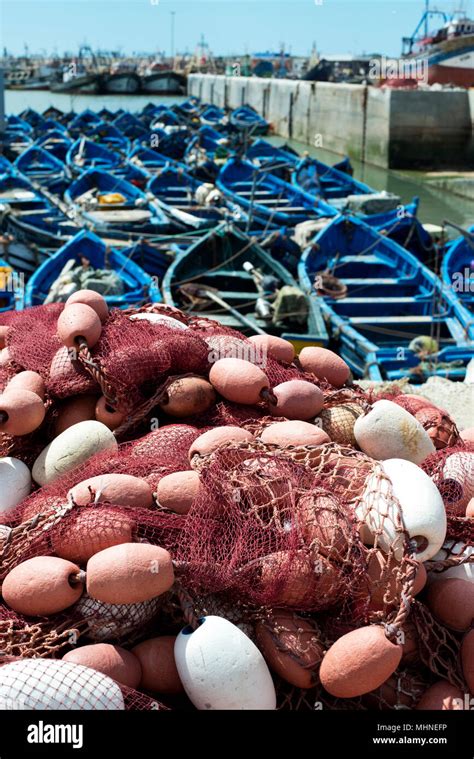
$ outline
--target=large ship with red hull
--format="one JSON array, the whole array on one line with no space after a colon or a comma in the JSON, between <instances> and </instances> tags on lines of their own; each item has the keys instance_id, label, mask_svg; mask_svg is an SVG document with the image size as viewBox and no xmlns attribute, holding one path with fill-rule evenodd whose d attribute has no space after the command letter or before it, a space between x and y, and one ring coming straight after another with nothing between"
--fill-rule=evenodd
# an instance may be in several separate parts
<instances>
[{"instance_id":1,"label":"large ship with red hull","mask_svg":"<svg viewBox=\"0 0 474 759\"><path fill-rule=\"evenodd\" d=\"M423 69L425 82L429 84L440 84L467 87L474 87L474 22L459 13L452 16L440 11L434 11L426 10L413 36L403 40L404 47L402 55L405 62L417 62L419 70ZM428 34L428 21L434 16L442 17L443 24L436 32ZM424 33L419 33L424 26Z\"/></svg>"}]
</instances>

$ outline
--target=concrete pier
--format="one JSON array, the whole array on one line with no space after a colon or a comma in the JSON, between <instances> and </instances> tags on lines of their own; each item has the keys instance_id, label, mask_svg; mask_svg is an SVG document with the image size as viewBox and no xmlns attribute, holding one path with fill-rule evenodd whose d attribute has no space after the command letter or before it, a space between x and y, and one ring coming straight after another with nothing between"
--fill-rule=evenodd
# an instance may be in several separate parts
<instances>
[{"instance_id":1,"label":"concrete pier","mask_svg":"<svg viewBox=\"0 0 474 759\"><path fill-rule=\"evenodd\" d=\"M474 163L474 92L460 89L440 90L423 90L381 89L364 85L339 84L286 80L191 74L188 79L188 94L199 96L202 100L223 107L235 108L245 103L253 107L272 124L276 134L339 153L385 168L466 168Z\"/></svg>"}]
</instances>

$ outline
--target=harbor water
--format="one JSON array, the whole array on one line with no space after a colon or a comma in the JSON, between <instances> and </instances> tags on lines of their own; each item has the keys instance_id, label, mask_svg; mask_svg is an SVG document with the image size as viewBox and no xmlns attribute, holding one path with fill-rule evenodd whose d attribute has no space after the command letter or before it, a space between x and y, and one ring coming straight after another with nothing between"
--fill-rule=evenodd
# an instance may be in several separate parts
<instances>
[{"instance_id":1,"label":"harbor water","mask_svg":"<svg viewBox=\"0 0 474 759\"><path fill-rule=\"evenodd\" d=\"M446 219L460 225L469 226L474 225L474 203L467 199L429 185L420 172L386 170L376 166L352 161L356 178L381 191L385 190L399 195L403 203L409 202L415 195L420 197L419 219L425 223L441 224ZM183 101L185 97L175 96L149 96L109 95L99 96L55 93L44 91L6 90L5 95L5 112L16 114L29 107L41 112L50 106L54 106L63 110L79 112L86 108L97 111L104 107L114 110L121 108L132 111L138 111L149 102L170 104ZM341 159L338 154L319 148L314 148L303 143L274 136L269 139L275 144L282 144L286 142L302 154L306 152L328 163L333 163Z\"/></svg>"}]
</instances>

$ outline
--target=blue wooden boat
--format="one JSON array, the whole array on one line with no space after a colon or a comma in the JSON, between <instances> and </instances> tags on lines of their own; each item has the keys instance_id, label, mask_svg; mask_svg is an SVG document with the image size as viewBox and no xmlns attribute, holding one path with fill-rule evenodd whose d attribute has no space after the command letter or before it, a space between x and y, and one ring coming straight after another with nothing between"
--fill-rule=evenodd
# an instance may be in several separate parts
<instances>
[{"instance_id":1,"label":"blue wooden boat","mask_svg":"<svg viewBox=\"0 0 474 759\"><path fill-rule=\"evenodd\" d=\"M193 115L198 113L201 107L201 102L199 98L195 96L191 96L184 101L184 102L177 104L176 109L183 113L187 115Z\"/></svg>"},{"instance_id":2,"label":"blue wooden boat","mask_svg":"<svg viewBox=\"0 0 474 759\"><path fill-rule=\"evenodd\" d=\"M109 121L113 121L117 114L114 112L110 110L105 107L103 107L98 113L98 115L102 121L108 122Z\"/></svg>"},{"instance_id":3,"label":"blue wooden boat","mask_svg":"<svg viewBox=\"0 0 474 759\"><path fill-rule=\"evenodd\" d=\"M415 197L410 203L392 210L377 214L365 215L360 217L366 224L408 250L419 258L424 263L432 263L435 250L433 241L430 235L420 222L417 216L419 205L419 198Z\"/></svg>"},{"instance_id":4,"label":"blue wooden boat","mask_svg":"<svg viewBox=\"0 0 474 759\"><path fill-rule=\"evenodd\" d=\"M130 140L113 124L102 121L97 124L92 125L90 129L87 130L87 136L98 143L112 150L119 151L125 154L129 152L131 145Z\"/></svg>"},{"instance_id":5,"label":"blue wooden boat","mask_svg":"<svg viewBox=\"0 0 474 759\"><path fill-rule=\"evenodd\" d=\"M188 171L202 178L214 182L218 174L220 169L231 156L231 151L229 143L229 138L209 126L202 126L188 143L184 156L184 159L188 167Z\"/></svg>"},{"instance_id":6,"label":"blue wooden boat","mask_svg":"<svg viewBox=\"0 0 474 759\"><path fill-rule=\"evenodd\" d=\"M94 112L89 109L86 109L80 113L74 116L74 117L68 124L68 131L75 138L86 132L87 130L92 128L96 125L101 123L100 117Z\"/></svg>"},{"instance_id":7,"label":"blue wooden boat","mask_svg":"<svg viewBox=\"0 0 474 759\"><path fill-rule=\"evenodd\" d=\"M156 110L158 106L150 101L142 108L140 116L153 116L156 112Z\"/></svg>"},{"instance_id":8,"label":"blue wooden boat","mask_svg":"<svg viewBox=\"0 0 474 759\"><path fill-rule=\"evenodd\" d=\"M371 227L384 234L408 249L423 261L428 261L432 259L434 251L433 242L430 236L418 219L419 198L415 197L412 202L406 205L401 205L394 209L371 215L361 214L360 218ZM270 169L273 174L292 181L294 170L299 161L299 155L288 146L277 147L262 139L256 139L247 151L245 156L257 165ZM331 167L318 161L321 172L327 171L328 175L337 176L341 182L352 182L349 172L350 162L348 158ZM334 199L327 199L331 206ZM369 190L368 186L358 183ZM336 199L336 207L340 206Z\"/></svg>"},{"instance_id":9,"label":"blue wooden boat","mask_svg":"<svg viewBox=\"0 0 474 759\"><path fill-rule=\"evenodd\" d=\"M2 152L12 161L29 147L33 144L32 132L28 133L22 131L14 128L9 128L8 123L6 128L2 135Z\"/></svg>"},{"instance_id":10,"label":"blue wooden boat","mask_svg":"<svg viewBox=\"0 0 474 759\"><path fill-rule=\"evenodd\" d=\"M280 308L284 301L283 287L292 288L293 296L299 292L297 283L284 267L238 229L223 224L205 234L199 241L178 255L164 275L162 289L165 302L187 311L211 318L249 335L262 332L281 336L291 341L298 350L307 345L327 345L328 337L317 299L306 297L299 291L300 310L289 313ZM276 306L275 295L281 291L280 307L272 308L272 300Z\"/></svg>"},{"instance_id":11,"label":"blue wooden boat","mask_svg":"<svg viewBox=\"0 0 474 759\"><path fill-rule=\"evenodd\" d=\"M451 289L453 293L459 300L471 313L471 322L474 311L474 225L467 230L468 234L455 239L445 246L441 268L441 277L444 284Z\"/></svg>"},{"instance_id":12,"label":"blue wooden boat","mask_svg":"<svg viewBox=\"0 0 474 759\"><path fill-rule=\"evenodd\" d=\"M309 193L323 198L328 201L344 198L350 195L362 195L371 194L375 192L371 187L336 169L314 158L308 156L300 160L295 167L293 179L294 184Z\"/></svg>"},{"instance_id":13,"label":"blue wooden boat","mask_svg":"<svg viewBox=\"0 0 474 759\"><path fill-rule=\"evenodd\" d=\"M311 219L330 218L336 215L336 211L324 201L317 199L259 167L234 157L228 161L220 171L216 184L222 192L235 202L243 207L254 220L259 220L266 224L275 224L279 226L292 226Z\"/></svg>"},{"instance_id":14,"label":"blue wooden boat","mask_svg":"<svg viewBox=\"0 0 474 759\"><path fill-rule=\"evenodd\" d=\"M65 126L59 122L53 119L45 119L36 126L34 130L36 138L37 138L49 132L55 132L60 131L67 135L67 130Z\"/></svg>"},{"instance_id":15,"label":"blue wooden boat","mask_svg":"<svg viewBox=\"0 0 474 759\"><path fill-rule=\"evenodd\" d=\"M273 164L281 167L274 169L274 173L290 181L307 193L323 198L329 202L336 199L344 198L349 195L374 193L375 191L367 185L352 178L348 173L337 168L341 163L331 166L309 156L302 158L290 147L286 145L278 147L261 138L254 141L246 152L246 158L259 165L269 167ZM341 164L346 165L347 158Z\"/></svg>"},{"instance_id":16,"label":"blue wooden boat","mask_svg":"<svg viewBox=\"0 0 474 759\"><path fill-rule=\"evenodd\" d=\"M150 132L136 116L127 112L119 115L112 123L112 125L117 128L120 132L130 140L140 139L141 140L146 140L149 145L150 136Z\"/></svg>"},{"instance_id":17,"label":"blue wooden boat","mask_svg":"<svg viewBox=\"0 0 474 759\"><path fill-rule=\"evenodd\" d=\"M31 126L35 129L37 127L45 121L44 117L35 110L29 107L28 107L19 114L19 116L22 120L27 122Z\"/></svg>"},{"instance_id":18,"label":"blue wooden boat","mask_svg":"<svg viewBox=\"0 0 474 759\"><path fill-rule=\"evenodd\" d=\"M66 133L59 130L53 130L47 132L39 137L34 144L40 147L44 150L50 153L61 161L65 162L67 153L72 143L72 141Z\"/></svg>"},{"instance_id":19,"label":"blue wooden boat","mask_svg":"<svg viewBox=\"0 0 474 759\"><path fill-rule=\"evenodd\" d=\"M33 127L26 121L22 119L18 116L12 114L7 117L6 122L6 126L7 130L12 131L18 132L27 135L33 135Z\"/></svg>"},{"instance_id":20,"label":"blue wooden boat","mask_svg":"<svg viewBox=\"0 0 474 759\"><path fill-rule=\"evenodd\" d=\"M155 129L162 129L167 126L181 126L182 122L174 112L170 109L166 107L158 108L154 118L150 124L150 130L155 132Z\"/></svg>"},{"instance_id":21,"label":"blue wooden boat","mask_svg":"<svg viewBox=\"0 0 474 759\"><path fill-rule=\"evenodd\" d=\"M85 138L79 138L69 149L66 160L71 172L77 175L88 169L94 168L110 172L114 175L123 179L142 189L146 186L150 176L146 170L129 162L124 156Z\"/></svg>"},{"instance_id":22,"label":"blue wooden boat","mask_svg":"<svg viewBox=\"0 0 474 759\"><path fill-rule=\"evenodd\" d=\"M155 120L157 116L162 110L166 110L168 108L163 104L157 106L157 105L148 104L148 108L146 107L136 114L141 123L149 130L151 123Z\"/></svg>"},{"instance_id":23,"label":"blue wooden boat","mask_svg":"<svg viewBox=\"0 0 474 759\"><path fill-rule=\"evenodd\" d=\"M24 152L15 160L14 167L33 182L37 182L41 185L47 188L52 192L62 195L72 176L64 163L49 152L38 146L33 145Z\"/></svg>"},{"instance_id":24,"label":"blue wooden boat","mask_svg":"<svg viewBox=\"0 0 474 759\"><path fill-rule=\"evenodd\" d=\"M126 181L107 172L96 169L89 169L71 184L64 194L65 201L86 221L91 223L96 231L106 233L117 230L139 234L160 234L170 230L170 221L160 206L146 195L143 191Z\"/></svg>"},{"instance_id":25,"label":"blue wooden boat","mask_svg":"<svg viewBox=\"0 0 474 759\"><path fill-rule=\"evenodd\" d=\"M6 204L14 208L32 209L44 207L45 203L44 197L37 191L26 177L15 171L10 171L0 175L0 206Z\"/></svg>"},{"instance_id":26,"label":"blue wooden boat","mask_svg":"<svg viewBox=\"0 0 474 759\"><path fill-rule=\"evenodd\" d=\"M244 105L232 111L229 116L229 123L235 128L240 131L244 130L248 130L254 135L264 135L268 133L270 126L267 121L260 116L253 108L247 105Z\"/></svg>"},{"instance_id":27,"label":"blue wooden boat","mask_svg":"<svg viewBox=\"0 0 474 759\"><path fill-rule=\"evenodd\" d=\"M226 114L224 110L214 105L208 105L200 114L200 120L202 125L217 126L224 126L227 122L227 118Z\"/></svg>"},{"instance_id":28,"label":"blue wooden boat","mask_svg":"<svg viewBox=\"0 0 474 759\"><path fill-rule=\"evenodd\" d=\"M42 206L33 209L23 208L12 208L5 218L4 223L7 232L12 235L15 240L23 243L29 247L34 246L33 250L38 249L57 249L63 245L80 231L80 226L75 219L67 216L59 209L44 202ZM32 257L35 262L36 257Z\"/></svg>"},{"instance_id":29,"label":"blue wooden boat","mask_svg":"<svg viewBox=\"0 0 474 759\"><path fill-rule=\"evenodd\" d=\"M291 181L292 173L300 158L299 154L288 145L276 146L259 137L250 144L245 153L245 158L260 166L268 166L272 164L275 166L274 173L287 181Z\"/></svg>"},{"instance_id":30,"label":"blue wooden boat","mask_svg":"<svg viewBox=\"0 0 474 759\"><path fill-rule=\"evenodd\" d=\"M165 244L141 239L128 246L120 249L124 256L138 265L148 274L153 277L153 281L157 286L157 294L154 301L162 300L160 288L165 273L172 262L177 252L182 249L178 246L171 242Z\"/></svg>"},{"instance_id":31,"label":"blue wooden boat","mask_svg":"<svg viewBox=\"0 0 474 759\"><path fill-rule=\"evenodd\" d=\"M120 166L123 161L122 157L118 154L98 143L92 141L83 137L79 137L69 148L66 158L66 162L71 171L76 175L88 169L95 168L110 171Z\"/></svg>"},{"instance_id":32,"label":"blue wooden boat","mask_svg":"<svg viewBox=\"0 0 474 759\"><path fill-rule=\"evenodd\" d=\"M184 171L187 169L186 165L173 160L173 159L136 142L128 155L129 162L138 167L143 169L151 175L155 174L162 170L165 166L171 165Z\"/></svg>"},{"instance_id":33,"label":"blue wooden boat","mask_svg":"<svg viewBox=\"0 0 474 759\"><path fill-rule=\"evenodd\" d=\"M180 169L168 164L150 180L147 190L155 196L166 211L167 215L176 220L179 224L196 229L212 226L219 222L226 221L241 225L246 224L248 218L246 214L238 204L225 198L219 193L214 203L207 205L200 203L197 194L203 183Z\"/></svg>"},{"instance_id":34,"label":"blue wooden boat","mask_svg":"<svg viewBox=\"0 0 474 759\"><path fill-rule=\"evenodd\" d=\"M146 145L164 155L177 160L181 160L185 153L190 137L190 133L188 128L179 126L181 127L165 127L165 129L154 128L153 132L149 134L146 141ZM142 145L145 141L141 139Z\"/></svg>"},{"instance_id":35,"label":"blue wooden boat","mask_svg":"<svg viewBox=\"0 0 474 759\"><path fill-rule=\"evenodd\" d=\"M228 135L217 130L211 126L203 126L198 129L194 138L198 140L199 146L207 152L209 156L214 159L216 157L216 153L228 147L230 142Z\"/></svg>"},{"instance_id":36,"label":"blue wooden boat","mask_svg":"<svg viewBox=\"0 0 474 759\"><path fill-rule=\"evenodd\" d=\"M102 294L110 307L127 307L147 302L158 302L161 297L156 283L140 267L121 252L109 246L92 232L83 230L42 264L32 276L27 284L25 292L25 307L40 305L46 301L50 302L55 299L48 298L51 288L69 262L74 262L71 266L80 267L86 258L92 269L110 269L118 274L123 283L123 294L109 294L106 285L98 279L97 284L89 282L88 289L94 289ZM68 295L63 295L58 299L65 300Z\"/></svg>"},{"instance_id":37,"label":"blue wooden boat","mask_svg":"<svg viewBox=\"0 0 474 759\"><path fill-rule=\"evenodd\" d=\"M74 118L76 114L72 112L68 113L63 112L62 110L54 106L50 106L43 111L42 116L46 119L51 118L59 122L64 124L70 121Z\"/></svg>"},{"instance_id":38,"label":"blue wooden boat","mask_svg":"<svg viewBox=\"0 0 474 759\"><path fill-rule=\"evenodd\" d=\"M340 354L357 377L391 381L409 377L412 382L423 381L431 375L460 379L464 378L466 364L474 355L474 325L470 336L466 330L455 307L455 300L437 277L414 256L394 242L379 234L356 217L339 216L320 232L311 246L304 252L299 265L300 284L306 293L312 293L320 305L330 332Z\"/></svg>"}]
</instances>

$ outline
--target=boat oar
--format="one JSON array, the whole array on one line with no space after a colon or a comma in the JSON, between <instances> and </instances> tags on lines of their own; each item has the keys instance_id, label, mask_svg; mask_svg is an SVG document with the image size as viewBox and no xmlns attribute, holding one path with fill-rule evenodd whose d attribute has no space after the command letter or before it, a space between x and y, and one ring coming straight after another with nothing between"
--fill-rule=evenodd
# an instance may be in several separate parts
<instances>
[{"instance_id":1,"label":"boat oar","mask_svg":"<svg viewBox=\"0 0 474 759\"><path fill-rule=\"evenodd\" d=\"M444 226L449 226L453 228L459 232L466 240L472 249L474 249L474 234L470 232L462 227L454 223L447 220L443 221Z\"/></svg>"},{"instance_id":2,"label":"boat oar","mask_svg":"<svg viewBox=\"0 0 474 759\"><path fill-rule=\"evenodd\" d=\"M207 298L212 301L231 314L240 322L251 329L255 333L264 335L266 332L257 326L254 322L243 315L220 297L217 293L219 292L213 288L202 286L198 284L187 284L185 287L187 294L200 298Z\"/></svg>"}]
</instances>

